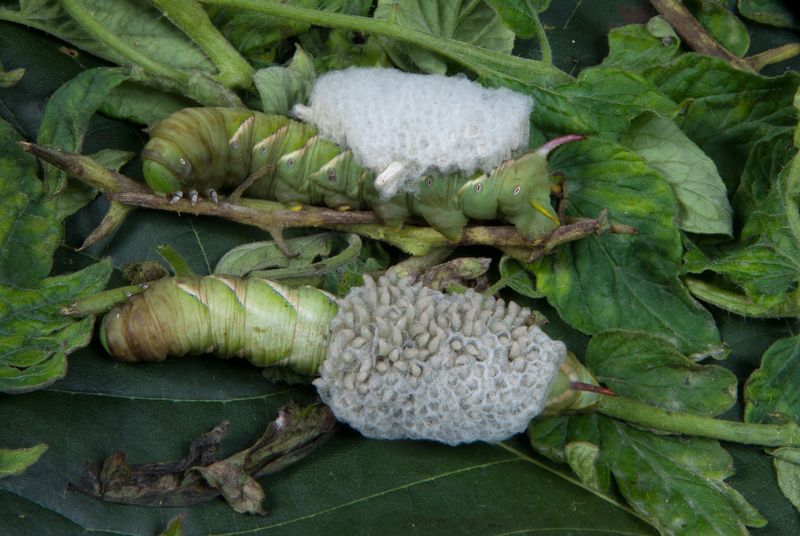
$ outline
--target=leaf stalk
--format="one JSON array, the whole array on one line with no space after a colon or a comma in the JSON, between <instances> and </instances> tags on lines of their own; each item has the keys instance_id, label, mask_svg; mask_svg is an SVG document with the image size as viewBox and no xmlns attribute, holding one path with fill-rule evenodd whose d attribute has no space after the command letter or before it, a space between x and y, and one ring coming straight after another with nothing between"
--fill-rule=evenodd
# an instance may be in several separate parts
<instances>
[{"instance_id":1,"label":"leaf stalk","mask_svg":"<svg viewBox=\"0 0 800 536\"><path fill-rule=\"evenodd\" d=\"M792 422L780 425L737 422L665 410L625 397L602 396L599 400L595 410L601 414L641 426L664 432L702 437L744 444L768 447L800 447L800 426Z\"/></svg>"}]
</instances>

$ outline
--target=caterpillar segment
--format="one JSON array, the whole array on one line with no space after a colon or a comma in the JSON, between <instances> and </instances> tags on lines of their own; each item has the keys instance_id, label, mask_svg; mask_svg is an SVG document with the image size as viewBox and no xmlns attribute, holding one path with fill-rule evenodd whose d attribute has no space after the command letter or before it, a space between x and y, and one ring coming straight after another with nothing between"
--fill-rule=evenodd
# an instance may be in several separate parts
<instances>
[{"instance_id":1,"label":"caterpillar segment","mask_svg":"<svg viewBox=\"0 0 800 536\"><path fill-rule=\"evenodd\" d=\"M326 354L329 342L328 323L339 310L335 298L324 291L311 287L290 288L271 281L255 278L243 279L213 275L178 277L154 281L147 290L114 307L103 319L100 328L101 342L108 353L123 361L162 361L169 355L179 356L212 353L224 358L241 357L260 367L285 366L305 376L315 373Z\"/></svg>"},{"instance_id":2,"label":"caterpillar segment","mask_svg":"<svg viewBox=\"0 0 800 536\"><path fill-rule=\"evenodd\" d=\"M532 240L547 234L561 224L550 203L551 187L546 158L550 150L561 143L554 142L501 164L490 172L464 176L460 174L430 174L419 179L414 192L403 192L386 199L376 190L376 174L359 164L352 151L318 137L313 126L281 116L268 115L253 111L222 108L190 108L176 112L156 125L142 154L145 179L154 191L172 196L175 201L186 196L194 202L200 192L215 200L219 190L233 189L254 173L260 176L245 190L250 197L276 200L294 209L307 205L320 205L339 210L371 210L388 225L399 227L409 217L420 217L450 240L458 241L469 220L506 221L514 225L525 239Z\"/></svg>"}]
</instances>

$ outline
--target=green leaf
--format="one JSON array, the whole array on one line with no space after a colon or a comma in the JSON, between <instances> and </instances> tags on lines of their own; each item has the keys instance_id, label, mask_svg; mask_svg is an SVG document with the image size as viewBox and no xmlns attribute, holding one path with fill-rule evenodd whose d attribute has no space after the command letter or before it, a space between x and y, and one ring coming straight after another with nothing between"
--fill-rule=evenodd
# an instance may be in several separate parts
<instances>
[{"instance_id":1,"label":"green leaf","mask_svg":"<svg viewBox=\"0 0 800 536\"><path fill-rule=\"evenodd\" d=\"M677 278L682 249L675 222L677 204L667 183L638 156L615 143L597 138L559 148L550 160L552 169L564 173L569 189L569 216L595 218L604 209L608 209L610 221L626 224L639 230L637 235L606 233L562 246L552 255L531 266L537 277L537 287L565 320L577 329L590 334L617 328L660 334L675 342L679 350L692 358L723 353L715 324L709 313L693 300Z\"/></svg>"},{"instance_id":2,"label":"green leaf","mask_svg":"<svg viewBox=\"0 0 800 536\"><path fill-rule=\"evenodd\" d=\"M187 514L183 513L175 517L170 520L165 529L159 536L183 536L184 532L183 529L183 525L185 518Z\"/></svg>"},{"instance_id":3,"label":"green leaf","mask_svg":"<svg viewBox=\"0 0 800 536\"><path fill-rule=\"evenodd\" d=\"M781 28L789 28L796 29L800 28L800 21L797 16L792 11L788 3L784 0L738 0L738 9L742 16L760 23Z\"/></svg>"},{"instance_id":4,"label":"green leaf","mask_svg":"<svg viewBox=\"0 0 800 536\"><path fill-rule=\"evenodd\" d=\"M650 520L662 534L708 534L731 535L747 534L745 526L762 527L768 522L739 493L722 480L733 474L733 465L729 454L714 440L664 437L645 432L611 419L603 419L601 428L603 452L621 492L635 510Z\"/></svg>"},{"instance_id":5,"label":"green leaf","mask_svg":"<svg viewBox=\"0 0 800 536\"><path fill-rule=\"evenodd\" d=\"M260 70L255 73L253 80L261 98L262 109L263 113L287 115L294 104L305 102L316 76L313 60L310 55L298 46L290 63L285 67L272 67Z\"/></svg>"},{"instance_id":6,"label":"green leaf","mask_svg":"<svg viewBox=\"0 0 800 536\"><path fill-rule=\"evenodd\" d=\"M535 101L531 121L541 130L552 133L594 134L611 138L625 130L633 119L646 111L653 111L669 115L676 110L676 104L650 83L634 73L620 69L602 66L582 70L575 82L560 85L550 89L530 88Z\"/></svg>"},{"instance_id":7,"label":"green leaf","mask_svg":"<svg viewBox=\"0 0 800 536\"><path fill-rule=\"evenodd\" d=\"M744 391L745 412L744 417L746 422L771 423L800 422L800 389L796 386L800 385L800 335L777 340L763 355L761 365L748 379Z\"/></svg>"},{"instance_id":8,"label":"green leaf","mask_svg":"<svg viewBox=\"0 0 800 536\"><path fill-rule=\"evenodd\" d=\"M520 442L499 445L477 444L454 448L427 442L366 440L343 426L329 442L293 468L259 481L267 491L268 517L231 515L222 500L201 504L188 509L183 531L188 534L271 530L280 534L306 534L321 530L328 535L370 532L401 535L412 529L433 534L451 531L480 534L525 530L557 533L567 526L575 532L653 534L652 530L629 511L568 481L559 473L524 454ZM130 534L154 534L176 513L171 510L107 504L66 489L68 482L76 482L85 469L85 463L124 448L132 462L179 459L192 438L226 419L231 423L226 442L232 452L248 446L260 434L270 416L290 399L311 401L315 395L311 389L270 384L262 380L258 369L221 360L189 357L152 366L120 365L87 349L71 359L71 376L52 388L14 399L14 404L0 404L0 444L24 442L35 436L51 445L47 456L21 479L0 479L0 511L7 512L6 496L25 499L24 511L42 516L56 512L74 524L72 532L103 531ZM0 516L0 532L8 532L19 523L15 515ZM569 510L569 525L564 525L565 505L580 504L579 510Z\"/></svg>"},{"instance_id":9,"label":"green leaf","mask_svg":"<svg viewBox=\"0 0 800 536\"><path fill-rule=\"evenodd\" d=\"M775 450L771 452L774 458L774 464L778 480L779 487L783 493L796 509L800 510L800 449L784 447Z\"/></svg>"},{"instance_id":10,"label":"green leaf","mask_svg":"<svg viewBox=\"0 0 800 536\"><path fill-rule=\"evenodd\" d=\"M103 27L146 56L163 64L184 71L214 72L214 66L192 41L173 25L157 10L148 4L131 0L83 0L82 5L93 13ZM69 43L75 47L117 64L123 65L129 62L105 44L94 39L69 17L57 0L20 0L19 11L0 9L0 19L24 24L50 34Z\"/></svg>"},{"instance_id":11,"label":"green leaf","mask_svg":"<svg viewBox=\"0 0 800 536\"><path fill-rule=\"evenodd\" d=\"M792 103L800 81L800 72L788 72L779 77L770 78L736 69L720 59L694 54L684 54L671 64L656 66L645 71L644 76L674 101L681 103L681 113L674 118L678 125L715 163L719 172L731 192L735 190L743 167L752 147L759 142L788 127L795 128L797 120Z\"/></svg>"},{"instance_id":12,"label":"green leaf","mask_svg":"<svg viewBox=\"0 0 800 536\"><path fill-rule=\"evenodd\" d=\"M660 16L651 18L646 25L634 24L612 29L608 35L609 51L608 55L602 62L602 66L613 67L638 72L653 66L662 66L675 58L680 52L681 40L668 22Z\"/></svg>"},{"instance_id":13,"label":"green leaf","mask_svg":"<svg viewBox=\"0 0 800 536\"><path fill-rule=\"evenodd\" d=\"M504 255L500 260L499 265L500 279L493 286L495 292L506 286L510 288L519 294L531 298L539 298L544 297L542 293L536 289L536 283L531 273L527 271L522 263L510 257Z\"/></svg>"},{"instance_id":14,"label":"green leaf","mask_svg":"<svg viewBox=\"0 0 800 536\"><path fill-rule=\"evenodd\" d=\"M29 467L38 461L41 456L48 448L46 444L40 443L33 447L17 449L12 449L0 448L0 479L7 477L21 474Z\"/></svg>"},{"instance_id":15,"label":"green leaf","mask_svg":"<svg viewBox=\"0 0 800 536\"><path fill-rule=\"evenodd\" d=\"M746 53L750 46L750 37L747 29L741 20L732 13L718 0L688 0L686 5L699 22L707 29L711 36L736 56L743 57Z\"/></svg>"},{"instance_id":16,"label":"green leaf","mask_svg":"<svg viewBox=\"0 0 800 536\"><path fill-rule=\"evenodd\" d=\"M299 237L287 240L286 244L290 251L298 253L293 257L287 257L275 241L255 242L237 247L225 254L215 267L214 273L242 277L257 277L285 281L291 285L317 284L321 283L321 276L356 260L361 250L361 240L358 235L351 233L341 234L331 232Z\"/></svg>"},{"instance_id":17,"label":"green leaf","mask_svg":"<svg viewBox=\"0 0 800 536\"><path fill-rule=\"evenodd\" d=\"M128 70L121 68L97 68L85 71L61 87L49 101L41 124L37 140L39 144L53 146L69 152L81 152L85 135L91 117L100 106L110 91L128 78ZM45 176L45 186L50 194L57 194L63 191L67 183L67 173L47 164ZM75 204L61 207L61 217L68 215L79 209L95 196L95 192L82 186L74 186L84 192L83 199L77 199Z\"/></svg>"},{"instance_id":18,"label":"green leaf","mask_svg":"<svg viewBox=\"0 0 800 536\"><path fill-rule=\"evenodd\" d=\"M64 376L66 372L66 356L89 343L93 333L93 318L78 320L62 315L61 308L82 297L96 293L103 289L111 272L111 264L109 260L96 263L82 270L67 275L52 277L42 280L36 287L28 289L0 286L0 351L0 392L11 393L21 393L41 388Z\"/></svg>"},{"instance_id":19,"label":"green leaf","mask_svg":"<svg viewBox=\"0 0 800 536\"><path fill-rule=\"evenodd\" d=\"M50 272L53 253L61 238L61 226L56 214L54 205L47 197L41 182L36 176L37 164L35 158L21 150L17 143L22 140L12 127L0 119L0 285L31 286Z\"/></svg>"},{"instance_id":20,"label":"green leaf","mask_svg":"<svg viewBox=\"0 0 800 536\"><path fill-rule=\"evenodd\" d=\"M792 144L792 133L788 128L760 142L753 147L742 175L740 186L734 199L734 205L744 224L739 240L715 247L706 246L688 251L685 257L684 272L691 273L713 272L740 289L761 308L766 308L764 313L753 312L756 316L765 315L779 316L791 314L798 309L791 292L800 277L800 246L790 224L794 203L790 182L796 179L800 171L789 165L797 151Z\"/></svg>"},{"instance_id":21,"label":"green leaf","mask_svg":"<svg viewBox=\"0 0 800 536\"><path fill-rule=\"evenodd\" d=\"M722 367L710 365L700 365L683 356L669 340L645 333L617 330L601 332L592 338L586 351L586 364L597 379L618 394L639 400L670 411L686 412L708 416L716 416L728 410L736 401L737 381L733 373Z\"/></svg>"},{"instance_id":22,"label":"green leaf","mask_svg":"<svg viewBox=\"0 0 800 536\"><path fill-rule=\"evenodd\" d=\"M599 467L600 457L600 449L596 444L582 441L574 441L566 444L564 449L567 462L582 482L588 486L601 490L607 490L609 485L607 478L610 474Z\"/></svg>"},{"instance_id":23,"label":"green leaf","mask_svg":"<svg viewBox=\"0 0 800 536\"><path fill-rule=\"evenodd\" d=\"M501 18L504 24L520 38L528 38L533 36L535 32L535 28L538 23L538 14L546 10L549 6L550 1L514 0L487 0L487 2L497 13Z\"/></svg>"},{"instance_id":24,"label":"green leaf","mask_svg":"<svg viewBox=\"0 0 800 536\"><path fill-rule=\"evenodd\" d=\"M0 88L8 88L13 86L17 84L22 78L26 72L24 68L17 68L10 71L6 71L3 67L0 61Z\"/></svg>"},{"instance_id":25,"label":"green leaf","mask_svg":"<svg viewBox=\"0 0 800 536\"><path fill-rule=\"evenodd\" d=\"M388 21L398 26L421 31L437 36L447 37L484 48L510 54L514 41L514 33L506 27L495 11L486 3L480 0L466 3L456 0L443 0L439 2L432 2L421 0L379 0L373 16L377 19ZM380 40L386 51L396 65L402 70L441 74L447 73L447 62L440 56L426 49L389 40Z\"/></svg>"},{"instance_id":26,"label":"green leaf","mask_svg":"<svg viewBox=\"0 0 800 536\"><path fill-rule=\"evenodd\" d=\"M131 82L124 82L111 90L99 108L102 113L118 119L122 119L145 125L152 125L180 109L196 105L193 101L175 94L167 93L139 84Z\"/></svg>"},{"instance_id":27,"label":"green leaf","mask_svg":"<svg viewBox=\"0 0 800 536\"><path fill-rule=\"evenodd\" d=\"M251 11L234 8L211 6L208 9L215 24L237 49L258 66L275 61L276 47L284 40L307 32L311 26L307 23ZM293 0L291 4L307 8L318 9L326 12L343 13L361 16L368 16L372 2L368 0Z\"/></svg>"},{"instance_id":28,"label":"green leaf","mask_svg":"<svg viewBox=\"0 0 800 536\"><path fill-rule=\"evenodd\" d=\"M679 227L685 231L703 234L732 234L732 213L725 186L712 161L670 120L653 113L645 113L634 120L627 131L622 134L620 143L631 149L646 160L650 166L657 170L672 187L680 204Z\"/></svg>"}]
</instances>

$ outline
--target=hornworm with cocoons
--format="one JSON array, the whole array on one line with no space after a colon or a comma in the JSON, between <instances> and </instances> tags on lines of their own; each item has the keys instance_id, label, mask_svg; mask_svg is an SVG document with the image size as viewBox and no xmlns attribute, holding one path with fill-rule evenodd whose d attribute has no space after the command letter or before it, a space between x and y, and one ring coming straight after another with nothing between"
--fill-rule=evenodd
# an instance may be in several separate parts
<instances>
[{"instance_id":1,"label":"hornworm with cocoons","mask_svg":"<svg viewBox=\"0 0 800 536\"><path fill-rule=\"evenodd\" d=\"M188 276L160 280L111 310L104 318L100 328L101 341L110 354L127 361L160 361L168 355L214 353L223 357L242 357L259 366L283 365L304 375L321 375L315 382L322 399L338 417L370 437L431 439L451 444L481 440L496 441L523 430L532 417L552 409L577 409L593 402L593 395L570 390L571 381L594 381L575 359L567 357L566 347L530 323L530 311L471 291L458 295L447 295L390 274L376 282L365 276L365 284L338 301L323 291L308 286L292 289L260 278L243 279L219 276ZM440 304L452 314L427 316L423 323L421 306L428 309Z\"/></svg>"},{"instance_id":2,"label":"hornworm with cocoons","mask_svg":"<svg viewBox=\"0 0 800 536\"><path fill-rule=\"evenodd\" d=\"M144 177L155 192L175 195L176 200L186 194L194 201L199 191L215 199L217 190L236 187L253 173L260 175L246 191L250 197L276 200L290 206L323 205L336 209L370 209L387 224L398 226L411 216L418 216L451 240L458 240L469 219L507 221L515 225L522 236L530 240L541 237L557 227L560 223L550 204L551 185L546 159L550 150L562 143L579 138L572 136L564 137L501 164L489 173L466 176L455 174L422 176L416 193L402 193L384 200L375 187L375 174L359 164L351 151L318 137L312 126L282 116L268 115L249 110L221 108L189 108L174 113L151 128L151 137L142 154Z\"/></svg>"}]
</instances>

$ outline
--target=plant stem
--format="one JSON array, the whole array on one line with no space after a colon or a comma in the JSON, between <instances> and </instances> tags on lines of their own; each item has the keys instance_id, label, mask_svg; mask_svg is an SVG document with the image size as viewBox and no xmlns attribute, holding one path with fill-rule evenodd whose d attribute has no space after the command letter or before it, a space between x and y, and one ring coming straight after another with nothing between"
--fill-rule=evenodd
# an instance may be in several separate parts
<instances>
[{"instance_id":1,"label":"plant stem","mask_svg":"<svg viewBox=\"0 0 800 536\"><path fill-rule=\"evenodd\" d=\"M670 24L685 42L694 50L700 53L720 58L737 68L741 70L755 72L754 68L747 60L737 57L724 47L709 34L703 26L699 23L679 0L651 0L651 3L655 8Z\"/></svg>"},{"instance_id":2,"label":"plant stem","mask_svg":"<svg viewBox=\"0 0 800 536\"><path fill-rule=\"evenodd\" d=\"M756 445L767 447L800 447L800 426L794 423L779 425L736 422L664 410L647 404L623 397L602 396L595 408L599 413L634 424L673 434L682 434L721 440L743 444Z\"/></svg>"},{"instance_id":3,"label":"plant stem","mask_svg":"<svg viewBox=\"0 0 800 536\"><path fill-rule=\"evenodd\" d=\"M528 1L528 9L534 24L534 32L540 47L543 62L552 66L552 51L543 26L540 20L537 10L532 6L530 1Z\"/></svg>"},{"instance_id":4,"label":"plant stem","mask_svg":"<svg viewBox=\"0 0 800 536\"><path fill-rule=\"evenodd\" d=\"M692 295L699 299L722 309L742 316L754 318L778 318L790 316L796 316L799 312L793 302L794 293L788 294L785 302L779 305L767 306L759 304L746 296L720 288L715 285L696 278L685 278L683 281Z\"/></svg>"},{"instance_id":5,"label":"plant stem","mask_svg":"<svg viewBox=\"0 0 800 536\"><path fill-rule=\"evenodd\" d=\"M72 303L61 308L61 314L77 318L83 318L91 316L96 316L105 313L117 304L125 302L131 296L142 292L147 288L146 285L130 285L116 288L84 297Z\"/></svg>"},{"instance_id":6,"label":"plant stem","mask_svg":"<svg viewBox=\"0 0 800 536\"><path fill-rule=\"evenodd\" d=\"M196 43L207 55L217 68L219 72L217 78L219 82L227 87L233 87L246 88L252 85L253 68L248 63L212 23L205 11L195 0L153 0L156 7L171 21Z\"/></svg>"},{"instance_id":7,"label":"plant stem","mask_svg":"<svg viewBox=\"0 0 800 536\"><path fill-rule=\"evenodd\" d=\"M548 87L557 84L571 81L572 77L551 65L541 61L527 59L479 47L466 43L416 30L387 22L366 17L347 15L298 7L281 3L265 2L257 0L200 0L201 3L227 6L238 9L248 10L325 27L338 28L386 37L412 44L440 54L461 64L486 79L499 78L527 86Z\"/></svg>"},{"instance_id":8,"label":"plant stem","mask_svg":"<svg viewBox=\"0 0 800 536\"><path fill-rule=\"evenodd\" d=\"M765 67L794 57L800 55L800 43L790 43L744 58L752 67L757 72Z\"/></svg>"},{"instance_id":9,"label":"plant stem","mask_svg":"<svg viewBox=\"0 0 800 536\"><path fill-rule=\"evenodd\" d=\"M131 206L156 209L170 212L214 216L260 228L270 233L278 246L288 255L292 256L282 239L282 230L291 227L320 227L356 233L389 243L412 255L425 255L437 248L461 245L488 245L509 250L511 255L520 260L529 259L532 249L537 256L549 252L554 246L606 231L615 232L605 222L603 218L578 220L572 223L558 227L550 233L532 241L526 241L513 226L466 226L457 244L430 227L407 225L398 228L385 225L373 212L353 211L338 211L325 208L308 206L299 211L289 210L279 202L256 199L241 199L236 203L221 202L215 203L201 198L194 205L185 199L173 203L163 196L155 194L139 182L105 168L88 156L52 149L28 142L20 142L21 147L85 183L104 192L109 200Z\"/></svg>"}]
</instances>

